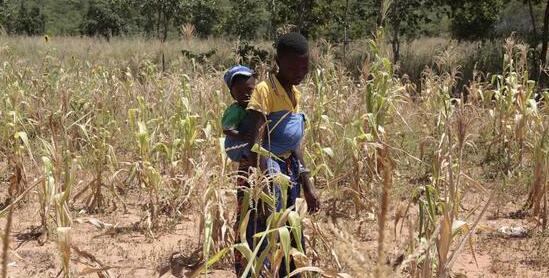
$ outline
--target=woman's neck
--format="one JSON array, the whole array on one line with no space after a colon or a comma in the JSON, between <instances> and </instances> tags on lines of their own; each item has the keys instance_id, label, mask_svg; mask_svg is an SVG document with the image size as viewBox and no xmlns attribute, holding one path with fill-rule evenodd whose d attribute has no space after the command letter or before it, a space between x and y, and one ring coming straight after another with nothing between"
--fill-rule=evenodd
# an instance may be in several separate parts
<instances>
[{"instance_id":1,"label":"woman's neck","mask_svg":"<svg viewBox=\"0 0 549 278\"><path fill-rule=\"evenodd\" d=\"M277 79L282 86L286 91L287 93L291 92L292 85L291 85L289 81L284 79L278 72L276 75L276 77Z\"/></svg>"}]
</instances>

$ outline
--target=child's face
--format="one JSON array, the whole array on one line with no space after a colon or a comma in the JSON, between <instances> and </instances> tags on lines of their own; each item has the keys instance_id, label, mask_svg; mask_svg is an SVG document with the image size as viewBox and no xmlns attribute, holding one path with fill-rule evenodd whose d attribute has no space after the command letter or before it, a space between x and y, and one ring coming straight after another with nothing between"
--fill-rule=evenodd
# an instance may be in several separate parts
<instances>
[{"instance_id":1,"label":"child's face","mask_svg":"<svg viewBox=\"0 0 549 278\"><path fill-rule=\"evenodd\" d=\"M236 82L232 85L231 92L233 96L233 97L239 104L243 106L247 106L248 103L252 92L255 88L255 85L256 81L253 75L249 77L244 79L241 79Z\"/></svg>"}]
</instances>

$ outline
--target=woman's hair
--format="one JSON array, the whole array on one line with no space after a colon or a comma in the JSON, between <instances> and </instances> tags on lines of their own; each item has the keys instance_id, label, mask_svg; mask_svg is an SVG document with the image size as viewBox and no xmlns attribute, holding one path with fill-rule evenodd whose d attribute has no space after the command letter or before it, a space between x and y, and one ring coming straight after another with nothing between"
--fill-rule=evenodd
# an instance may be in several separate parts
<instances>
[{"instance_id":1,"label":"woman's hair","mask_svg":"<svg viewBox=\"0 0 549 278\"><path fill-rule=\"evenodd\" d=\"M276 47L277 55L279 56L292 53L290 54L304 55L308 53L308 43L306 38L302 35L296 32L291 32L283 35L277 40Z\"/></svg>"}]
</instances>

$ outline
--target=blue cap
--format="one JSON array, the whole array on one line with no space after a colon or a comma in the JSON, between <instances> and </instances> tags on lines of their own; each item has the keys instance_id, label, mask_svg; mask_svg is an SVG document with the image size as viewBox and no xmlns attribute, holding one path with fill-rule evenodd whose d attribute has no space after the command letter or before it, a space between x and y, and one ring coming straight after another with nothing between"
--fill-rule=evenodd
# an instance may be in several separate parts
<instances>
[{"instance_id":1,"label":"blue cap","mask_svg":"<svg viewBox=\"0 0 549 278\"><path fill-rule=\"evenodd\" d=\"M224 80L226 84L230 89L234 78L235 77L239 75L248 76L248 77L253 75L254 71L249 68L245 66L240 65L236 65L229 69L224 75Z\"/></svg>"}]
</instances>

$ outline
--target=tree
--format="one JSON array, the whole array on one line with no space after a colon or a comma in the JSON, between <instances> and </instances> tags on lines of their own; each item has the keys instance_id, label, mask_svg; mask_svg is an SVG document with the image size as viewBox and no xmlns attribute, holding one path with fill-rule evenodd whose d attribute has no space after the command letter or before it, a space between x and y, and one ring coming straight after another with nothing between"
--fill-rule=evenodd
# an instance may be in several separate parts
<instances>
[{"instance_id":1,"label":"tree","mask_svg":"<svg viewBox=\"0 0 549 278\"><path fill-rule=\"evenodd\" d=\"M89 5L92 0L24 0L25 2L33 4L40 7L46 18L46 32L53 35L77 36L81 34L81 25L88 10ZM14 0L18 2L22 0Z\"/></svg>"},{"instance_id":2,"label":"tree","mask_svg":"<svg viewBox=\"0 0 549 278\"><path fill-rule=\"evenodd\" d=\"M35 6L31 8L30 13L24 1L21 1L17 14L17 18L15 24L15 33L20 34L25 34L30 36L43 34L45 30L45 18L38 7Z\"/></svg>"},{"instance_id":3,"label":"tree","mask_svg":"<svg viewBox=\"0 0 549 278\"><path fill-rule=\"evenodd\" d=\"M531 46L534 50L532 54L534 71L538 80L540 87L542 87L546 84L547 75L543 73L543 69L547 66L548 38L549 34L549 1L541 0L522 0L523 5L528 5L528 10L532 27L532 35L528 41ZM543 22L540 36L538 28L534 11L536 6L543 4L545 2L545 7L544 11ZM538 52L538 46L541 42L541 51Z\"/></svg>"},{"instance_id":4,"label":"tree","mask_svg":"<svg viewBox=\"0 0 549 278\"><path fill-rule=\"evenodd\" d=\"M27 10L27 8L23 0L22 2L21 0L19 9L17 13L17 20L15 26L15 32L18 34L22 34L26 33L30 26L29 25L29 16Z\"/></svg>"},{"instance_id":5,"label":"tree","mask_svg":"<svg viewBox=\"0 0 549 278\"><path fill-rule=\"evenodd\" d=\"M437 1L433 0L393 0L389 8L386 21L388 22L390 28L391 38L391 42L393 53L393 62L397 63L400 57L400 37L403 35L411 35L417 33L418 29L420 29L421 24L430 22L433 8L437 7ZM378 16L378 25L382 18Z\"/></svg>"},{"instance_id":6,"label":"tree","mask_svg":"<svg viewBox=\"0 0 549 278\"><path fill-rule=\"evenodd\" d=\"M92 0L81 26L81 33L90 36L100 35L108 39L112 36L121 34L123 32L125 23L121 16L117 12L116 6L113 2L106 0Z\"/></svg>"},{"instance_id":7,"label":"tree","mask_svg":"<svg viewBox=\"0 0 549 278\"><path fill-rule=\"evenodd\" d=\"M313 1L311 0L301 0L298 7L298 11L299 15L298 16L297 25L298 31L302 32L303 34L308 35L311 23L311 19L313 10Z\"/></svg>"},{"instance_id":8,"label":"tree","mask_svg":"<svg viewBox=\"0 0 549 278\"><path fill-rule=\"evenodd\" d=\"M536 24L536 20L534 14L533 4L533 0L523 0L524 5L525 4L528 4L530 19L531 19L532 29L534 40L535 41L537 40L538 36L537 28ZM539 2L541 1L537 1L535 2Z\"/></svg>"},{"instance_id":9,"label":"tree","mask_svg":"<svg viewBox=\"0 0 549 278\"><path fill-rule=\"evenodd\" d=\"M45 17L41 11L39 7L36 6L31 8L31 10L29 14L29 30L27 30L27 34L32 35L39 35L44 34L45 30Z\"/></svg>"},{"instance_id":10,"label":"tree","mask_svg":"<svg viewBox=\"0 0 549 278\"><path fill-rule=\"evenodd\" d=\"M206 37L212 35L220 35L223 31L223 26L226 25L227 19L229 12L230 6L228 1L218 0L192 0L187 6L183 14L187 15L185 19L194 25L200 37ZM243 20L246 20L246 17L254 16L250 14L244 14Z\"/></svg>"},{"instance_id":11,"label":"tree","mask_svg":"<svg viewBox=\"0 0 549 278\"><path fill-rule=\"evenodd\" d=\"M0 0L0 28L1 28L5 25L6 21L6 8L5 4L3 0Z\"/></svg>"},{"instance_id":12,"label":"tree","mask_svg":"<svg viewBox=\"0 0 549 278\"><path fill-rule=\"evenodd\" d=\"M344 41L346 30L349 38L358 38L370 33L374 28L374 17L376 13L372 11L372 2L378 0L338 0L332 1L326 0L308 1L310 0L298 1L281 0L269 3L268 10L271 17L270 22L271 37L275 34L275 30L280 27L287 25L295 25L297 30L307 37L312 38L322 38L332 41Z\"/></svg>"},{"instance_id":13,"label":"tree","mask_svg":"<svg viewBox=\"0 0 549 278\"><path fill-rule=\"evenodd\" d=\"M476 40L490 38L494 25L499 19L499 17L504 5L504 0L466 0L454 1L448 0L447 3L450 7L450 18L452 18L451 29L453 36L461 40Z\"/></svg>"},{"instance_id":14,"label":"tree","mask_svg":"<svg viewBox=\"0 0 549 278\"><path fill-rule=\"evenodd\" d=\"M239 1L231 1L229 15L224 28L226 33L232 35L248 40L256 38L260 31L267 31L267 27L268 15L266 11L266 7L265 2L253 0L243 0Z\"/></svg>"},{"instance_id":15,"label":"tree","mask_svg":"<svg viewBox=\"0 0 549 278\"><path fill-rule=\"evenodd\" d=\"M147 0L145 1L137 1L142 3L140 7L141 13L143 15L148 19L148 30L154 29L156 35L161 41L165 41L167 39L169 30L173 23L177 21L177 17L181 16L184 12L185 1L179 0ZM155 26L152 29L151 26Z\"/></svg>"},{"instance_id":16,"label":"tree","mask_svg":"<svg viewBox=\"0 0 549 278\"><path fill-rule=\"evenodd\" d=\"M298 20L298 13L294 12L298 9L298 5L297 1L284 0L274 1L276 0L271 0L268 7L270 15L270 37L275 37L277 28L287 25L292 24L297 26Z\"/></svg>"}]
</instances>

